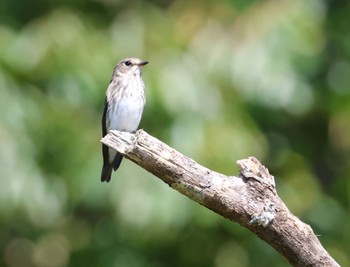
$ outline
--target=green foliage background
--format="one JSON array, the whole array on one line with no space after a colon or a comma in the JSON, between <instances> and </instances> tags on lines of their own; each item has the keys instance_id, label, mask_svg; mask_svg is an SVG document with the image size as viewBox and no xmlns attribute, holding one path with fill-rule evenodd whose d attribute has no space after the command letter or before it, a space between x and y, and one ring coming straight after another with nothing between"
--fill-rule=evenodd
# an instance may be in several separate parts
<instances>
[{"instance_id":1,"label":"green foliage background","mask_svg":"<svg viewBox=\"0 0 350 267\"><path fill-rule=\"evenodd\" d=\"M111 184L101 184L99 180L101 165L100 123L104 96L114 65L124 57L134 56L151 61L143 71L147 94L147 103L140 127L200 163L218 172L233 175L237 174L236 160L252 155L260 159L275 177L279 194L293 213L312 226L324 246L342 266L350 266L349 248L350 244L349 210L350 200L350 45L349 23L350 5L348 1L297 0L293 1L249 1L235 0L201 1L169 0L137 1L115 0L46 1L4 0L0 5L0 265L9 267L118 266L138 267L185 266L288 266L287 262L265 243L243 228L216 215L174 191L131 162L124 160L120 171L114 174Z\"/></svg>"}]
</instances>

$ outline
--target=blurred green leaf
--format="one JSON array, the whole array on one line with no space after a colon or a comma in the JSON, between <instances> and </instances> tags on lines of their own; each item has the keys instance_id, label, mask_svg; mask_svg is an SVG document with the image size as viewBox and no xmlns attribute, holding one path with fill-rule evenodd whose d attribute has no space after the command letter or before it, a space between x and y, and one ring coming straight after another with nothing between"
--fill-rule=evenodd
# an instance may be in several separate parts
<instances>
[{"instance_id":1,"label":"blurred green leaf","mask_svg":"<svg viewBox=\"0 0 350 267\"><path fill-rule=\"evenodd\" d=\"M150 61L143 73L146 86L147 103L140 127L207 167L229 175L237 175L236 160L253 155L259 158L276 178L278 192L292 212L311 225L325 247L342 266L350 265L347 249L350 245L350 235L346 224L349 220L349 101L350 38L347 33L350 5L320 1L147 1L42 1L31 3L5 0L0 3L0 180L0 247L3 252L0 266L153 266L289 266L278 253L245 229L220 217L175 192L126 159L109 184L101 184L99 180L101 164L101 117L104 95L115 63L126 56L137 56Z\"/></svg>"}]
</instances>

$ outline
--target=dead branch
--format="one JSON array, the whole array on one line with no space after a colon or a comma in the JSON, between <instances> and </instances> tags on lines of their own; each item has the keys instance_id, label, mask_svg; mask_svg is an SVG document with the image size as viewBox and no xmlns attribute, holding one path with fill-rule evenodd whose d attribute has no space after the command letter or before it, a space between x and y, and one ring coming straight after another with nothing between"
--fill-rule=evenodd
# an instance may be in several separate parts
<instances>
[{"instance_id":1,"label":"dead branch","mask_svg":"<svg viewBox=\"0 0 350 267\"><path fill-rule=\"evenodd\" d=\"M102 139L103 143L121 153L126 157L162 180L170 186L191 199L232 221L237 222L254 233L273 247L289 261L293 266L340 266L322 246L309 225L305 224L292 214L278 196L276 191L274 178L264 166L254 157L237 161L240 171L238 176L226 176L207 169L140 129L136 134L116 131L112 131Z\"/></svg>"}]
</instances>

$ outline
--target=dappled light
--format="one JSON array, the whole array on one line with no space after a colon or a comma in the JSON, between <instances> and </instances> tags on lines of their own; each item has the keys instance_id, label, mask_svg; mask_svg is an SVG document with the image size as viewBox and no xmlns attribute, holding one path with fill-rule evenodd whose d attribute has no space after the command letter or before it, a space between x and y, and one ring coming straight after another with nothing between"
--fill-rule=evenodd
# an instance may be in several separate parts
<instances>
[{"instance_id":1,"label":"dappled light","mask_svg":"<svg viewBox=\"0 0 350 267\"><path fill-rule=\"evenodd\" d=\"M278 193L291 211L312 227L327 251L343 266L350 265L349 247L350 167L350 54L349 35L346 31L350 6L322 1L148 1L92 1L66 2L53 1L38 8L30 7L22 0L18 2L5 0L0 16L0 246L1 250L0 265L9 267L120 266L140 267L147 266L217 266L288 266L287 262L269 246L238 225L231 223L174 191L141 168L125 159L109 184L102 184L99 178L102 165L101 144L101 119L104 96L116 63L126 57L135 56L151 62L143 70L147 102L139 127L210 169L228 175L237 175L236 160L254 155L269 168L276 181ZM26 15L18 9L23 5L27 6Z\"/></svg>"}]
</instances>

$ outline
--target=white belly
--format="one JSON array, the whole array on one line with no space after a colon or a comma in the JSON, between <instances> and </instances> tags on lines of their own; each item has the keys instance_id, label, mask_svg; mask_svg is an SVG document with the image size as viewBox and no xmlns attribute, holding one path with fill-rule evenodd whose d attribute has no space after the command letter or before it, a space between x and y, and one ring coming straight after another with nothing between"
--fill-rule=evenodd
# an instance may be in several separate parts
<instances>
[{"instance_id":1,"label":"white belly","mask_svg":"<svg viewBox=\"0 0 350 267\"><path fill-rule=\"evenodd\" d=\"M139 124L141 119L144 106L144 100L140 97L137 98L130 96L118 102L118 104L116 108L109 107L108 111L109 125L107 121L107 131L112 130L118 130L122 131L133 132L137 130Z\"/></svg>"},{"instance_id":2,"label":"white belly","mask_svg":"<svg viewBox=\"0 0 350 267\"><path fill-rule=\"evenodd\" d=\"M136 131L140 122L142 116L144 105L144 98L141 97L135 98L131 96L126 98L121 101L119 101L117 106L113 107L114 106L109 105L106 116L107 121L106 122L107 134L111 130L118 130L123 131L132 132ZM117 152L113 149L109 149L109 155L110 163L112 163L114 159Z\"/></svg>"}]
</instances>

